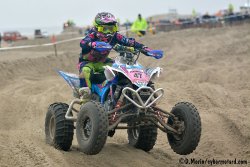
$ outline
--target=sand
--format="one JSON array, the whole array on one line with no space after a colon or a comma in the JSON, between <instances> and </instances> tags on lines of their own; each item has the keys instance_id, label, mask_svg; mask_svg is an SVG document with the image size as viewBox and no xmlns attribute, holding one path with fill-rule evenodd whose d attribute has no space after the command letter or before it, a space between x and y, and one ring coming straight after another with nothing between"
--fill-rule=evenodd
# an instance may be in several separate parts
<instances>
[{"instance_id":1,"label":"sand","mask_svg":"<svg viewBox=\"0 0 250 167\"><path fill-rule=\"evenodd\" d=\"M190 101L198 108L202 122L202 133L200 142L196 150L191 154L185 157L174 153L169 145L165 134L159 131L156 146L148 153L134 148L128 145L126 130L118 130L113 138L109 138L104 148L98 155L90 156L84 154L79 151L75 135L71 150L67 152L58 150L46 144L44 128L45 117L49 104L56 102L70 103L73 98L71 90L60 76L56 75L55 68L70 72L77 73L76 65L80 51L79 41L75 41L58 45L58 56L56 57L52 46L0 52L0 129L0 166L21 166L25 167L42 166L61 167L72 166L76 167L93 166L144 166L186 166L179 163L179 158L214 159L220 160L229 159L238 159L247 160L250 167L250 25L222 28L216 29L194 29L149 35L138 40L154 49L163 49L166 55L162 60L157 60L141 55L140 62L146 66L159 66L163 68L163 73L157 86L165 89L165 95L160 105L170 111L174 104L180 101ZM36 43L42 42L29 40L16 43L16 45ZM116 55L112 52L111 56Z\"/></svg>"}]
</instances>

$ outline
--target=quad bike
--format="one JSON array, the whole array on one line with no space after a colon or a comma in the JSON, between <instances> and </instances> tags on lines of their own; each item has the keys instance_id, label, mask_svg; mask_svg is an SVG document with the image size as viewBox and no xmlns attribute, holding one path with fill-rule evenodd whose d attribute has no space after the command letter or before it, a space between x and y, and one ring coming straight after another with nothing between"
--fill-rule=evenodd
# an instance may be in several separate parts
<instances>
[{"instance_id":1,"label":"quad bike","mask_svg":"<svg viewBox=\"0 0 250 167\"><path fill-rule=\"evenodd\" d=\"M188 102L180 102L175 105L170 112L158 107L157 103L164 93L162 88L155 89L153 81L160 75L161 71L159 67L146 69L137 62L140 54L140 51L133 48L119 45L113 47L106 43L98 41L95 50L102 51L109 51L112 49L119 53L112 66L104 66L104 74L93 74L91 79L92 85L91 91L88 87L79 88L79 80L78 75L61 71L57 71L67 82L73 90L75 98L69 105L64 103L54 103L49 106L45 121L45 126L46 142L52 145L56 148L67 151L71 148L75 128L76 130L76 135L80 150L86 154L92 155L97 154L101 151L105 144L108 136L112 137L117 129L127 129L128 139L129 144L139 149L146 151L150 151L154 146L157 139L157 130L159 129L166 133L168 141L173 151L181 155L191 154L196 148L199 142L201 133L201 122L199 114L195 106ZM158 50L152 50L147 54L151 56L164 53Z\"/></svg>"}]
</instances>

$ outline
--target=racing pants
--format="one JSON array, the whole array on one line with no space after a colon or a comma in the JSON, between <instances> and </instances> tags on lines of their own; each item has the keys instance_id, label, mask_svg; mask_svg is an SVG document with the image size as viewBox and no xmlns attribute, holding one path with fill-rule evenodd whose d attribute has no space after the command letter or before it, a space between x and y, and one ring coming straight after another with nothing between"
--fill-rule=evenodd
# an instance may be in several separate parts
<instances>
[{"instance_id":1,"label":"racing pants","mask_svg":"<svg viewBox=\"0 0 250 167\"><path fill-rule=\"evenodd\" d=\"M91 79L91 74L96 73L100 73L104 71L104 70L103 66L108 65L112 66L113 60L109 58L106 58L108 59L104 62L96 62L84 61L80 63L79 64L79 73L80 83L80 87L83 87L88 86L91 90L91 84L90 77Z\"/></svg>"}]
</instances>

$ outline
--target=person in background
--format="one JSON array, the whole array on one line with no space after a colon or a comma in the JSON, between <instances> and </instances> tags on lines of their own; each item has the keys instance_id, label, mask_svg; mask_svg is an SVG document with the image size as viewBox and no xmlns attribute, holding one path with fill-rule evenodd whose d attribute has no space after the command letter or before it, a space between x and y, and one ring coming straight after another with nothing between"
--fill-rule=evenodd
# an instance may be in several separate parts
<instances>
[{"instance_id":1,"label":"person in background","mask_svg":"<svg viewBox=\"0 0 250 167\"><path fill-rule=\"evenodd\" d=\"M155 24L155 20L154 22L152 17L150 17L148 21L149 28L148 29L151 34L155 34L156 33L154 28Z\"/></svg>"},{"instance_id":2,"label":"person in background","mask_svg":"<svg viewBox=\"0 0 250 167\"><path fill-rule=\"evenodd\" d=\"M96 76L92 74L104 72L103 66L108 65L112 65L113 61L112 59L108 58L109 52L99 52L95 49L96 41L100 41L108 43L112 46L114 46L117 44L133 47L140 50L144 54L147 56L150 56L156 59L160 59L163 55L157 56L146 55L151 49L142 44L137 42L132 38L127 38L117 32L118 30L117 21L113 14L106 12L102 12L97 14L94 20L94 26L88 33L80 42L80 46L82 50L79 59L78 70L79 68L80 87L88 86L91 90L91 77Z\"/></svg>"},{"instance_id":3,"label":"person in background","mask_svg":"<svg viewBox=\"0 0 250 167\"><path fill-rule=\"evenodd\" d=\"M233 4L230 3L228 6L228 9L229 15L233 15L234 11L234 7Z\"/></svg>"},{"instance_id":4,"label":"person in background","mask_svg":"<svg viewBox=\"0 0 250 167\"><path fill-rule=\"evenodd\" d=\"M131 28L132 32L134 32L140 37L146 34L146 31L148 27L147 21L143 18L142 18L141 14L138 14L138 17L135 22L134 21Z\"/></svg>"},{"instance_id":5,"label":"person in background","mask_svg":"<svg viewBox=\"0 0 250 167\"><path fill-rule=\"evenodd\" d=\"M81 36L83 33L83 28L79 28L79 30L78 31Z\"/></svg>"},{"instance_id":6,"label":"person in background","mask_svg":"<svg viewBox=\"0 0 250 167\"><path fill-rule=\"evenodd\" d=\"M85 28L85 35L89 35L87 34L89 33L91 29L90 26L87 26L86 30Z\"/></svg>"}]
</instances>

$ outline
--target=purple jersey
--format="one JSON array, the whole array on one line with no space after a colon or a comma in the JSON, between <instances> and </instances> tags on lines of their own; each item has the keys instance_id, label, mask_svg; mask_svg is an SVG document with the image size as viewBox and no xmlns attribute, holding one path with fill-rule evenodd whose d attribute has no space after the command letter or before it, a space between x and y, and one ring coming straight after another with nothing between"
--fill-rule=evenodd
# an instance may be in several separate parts
<instances>
[{"instance_id":1,"label":"purple jersey","mask_svg":"<svg viewBox=\"0 0 250 167\"><path fill-rule=\"evenodd\" d=\"M79 59L79 62L87 61L94 62L105 62L110 52L104 51L106 52L98 52L91 48L89 45L90 42L100 41L107 42L111 45L113 46L117 44L117 43L121 45L127 46L134 47L137 49L141 49L144 45L137 42L133 39L131 38L127 38L124 36L118 33L116 33L113 35L109 37L101 33L97 32L95 28L92 28L86 36L81 40L80 45L82 49L82 52Z\"/></svg>"}]
</instances>

